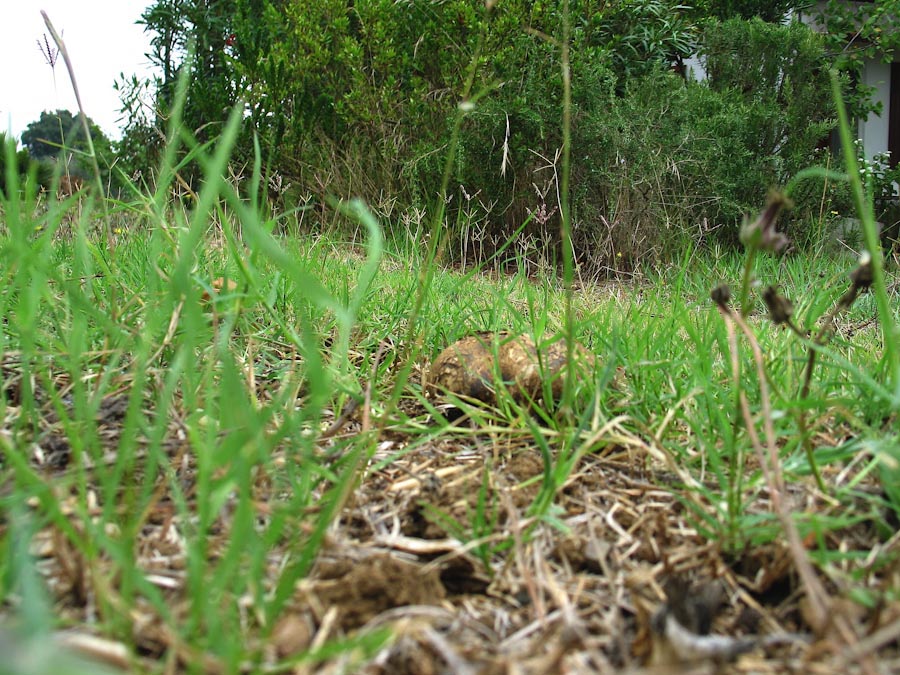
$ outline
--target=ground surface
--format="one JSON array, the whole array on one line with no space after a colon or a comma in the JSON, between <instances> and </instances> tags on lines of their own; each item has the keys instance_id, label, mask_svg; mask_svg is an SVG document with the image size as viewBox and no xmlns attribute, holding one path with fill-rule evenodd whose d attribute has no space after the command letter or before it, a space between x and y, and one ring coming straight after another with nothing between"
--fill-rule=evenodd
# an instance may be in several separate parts
<instances>
[{"instance_id":1,"label":"ground surface","mask_svg":"<svg viewBox=\"0 0 900 675\"><path fill-rule=\"evenodd\" d=\"M788 547L777 542L726 555L722 545L699 534L687 504L694 500L653 449L653 442L609 423L595 451L581 458L559 493L551 522L532 519L529 511L544 475L544 459L526 432L471 429L463 417L457 427L426 440L389 427L381 433L361 479L326 536L311 574L299 583L268 637L255 623L251 597L245 599L244 645L262 644L263 662L252 667L284 672L354 672L426 675L433 673L568 673L671 672L812 673L900 672L897 632L900 610L897 604L864 609L846 599L838 579L822 578L852 635L831 627L812 637L804 612L803 595ZM109 560L87 561L56 528L47 527L37 533L30 548L50 585L55 613L71 625L76 635L94 633L101 592L114 602L120 591ZM175 621L188 613L183 528L168 481L162 480L138 538L137 563L167 600ZM134 657L127 657L116 639L80 647L125 670L222 672L222 661L180 642L151 605L138 601L132 611ZM73 492L73 452L49 404L44 406L39 441L30 448L29 460L52 484ZM737 657L738 643L727 643L720 655L686 664L671 651L664 617L677 616L695 632L735 637L774 636L777 644L750 646ZM176 419L165 444L176 479L190 504L196 464ZM825 541L825 547L871 551L872 557L897 546L897 537L880 542L865 521ZM98 428L113 461L127 402L121 394L105 398L98 409ZM292 458L277 453L255 479L256 510L261 523L281 490L275 472ZM796 483L788 494L795 510L826 512L841 507L818 495L811 485ZM327 643L383 630L393 635L372 650L347 648L331 656L321 650ZM359 409L319 446L324 457L370 422ZM231 514L226 502L207 543L212 560L228 546ZM269 554L261 583L273 583L288 556L289 540ZM898 584L898 570L866 566L873 589ZM8 357L4 370L6 393L13 404L21 386L14 357ZM438 429L435 419L417 402L403 404L408 421ZM78 528L76 499L55 487L60 507ZM320 650L316 661L295 658L309 650ZM763 498L752 507L765 514L771 506ZM482 534L472 525L484 521Z\"/></svg>"}]
</instances>

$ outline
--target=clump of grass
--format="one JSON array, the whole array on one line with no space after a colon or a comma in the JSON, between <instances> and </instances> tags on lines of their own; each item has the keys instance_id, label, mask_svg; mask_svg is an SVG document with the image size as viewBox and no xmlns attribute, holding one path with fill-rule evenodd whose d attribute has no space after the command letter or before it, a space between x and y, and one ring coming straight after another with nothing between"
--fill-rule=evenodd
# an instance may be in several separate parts
<instances>
[{"instance_id":1,"label":"clump of grass","mask_svg":"<svg viewBox=\"0 0 900 675\"><path fill-rule=\"evenodd\" d=\"M275 238L256 201L247 202L223 179L241 119L238 108L214 146L197 148L181 135L176 110L157 194L127 206L152 224L146 229L119 235L120 247L97 245L87 212L73 224L72 240L58 239L56 209L44 212L20 200L14 164L9 167L10 187L3 200L3 289L0 299L5 334L0 347L5 390L0 399L0 415L10 423L0 440L6 508L36 499L35 526L4 536L3 597L29 619L22 629L48 631L53 624L50 604L28 570L29 532L54 532L54 560L78 601L90 605L104 633L132 643L135 621L150 620L159 627L138 638L144 649L170 649L176 659L189 664L201 650L208 665L233 670L259 655L259 648L233 640L243 618L242 598L253 598L254 620L268 634L299 579L309 572L328 527L349 495L374 437L365 430L353 444L339 443L333 461L320 460L319 437L333 406L364 389L352 367L353 331L382 259L381 229L359 203L344 207L367 228L364 259L343 294L329 289L314 270L314 258L299 259ZM189 142L191 156L204 168L204 187L191 211L178 213L165 200L176 172L173 161L181 139ZM149 561L167 536L178 542L164 558L191 602L176 608L167 600L168 583L153 575ZM220 293L209 283L221 275L237 283ZM279 559L274 575L266 571L275 554ZM145 539L149 530L158 530L156 544ZM252 167L258 180L261 161Z\"/></svg>"},{"instance_id":2,"label":"clump of grass","mask_svg":"<svg viewBox=\"0 0 900 675\"><path fill-rule=\"evenodd\" d=\"M757 219L743 228L740 238L746 250L737 313L730 307L731 291L725 284L713 288L711 295L728 328L728 344L735 397L733 430L728 436L733 443L741 426L761 468L774 511L787 538L792 557L809 602L809 617L814 630L822 630L829 620L830 599L821 581L813 569L788 499L783 450L772 401L776 398L793 414L796 424L786 447L802 447L806 460L806 470L812 474L819 492L827 497L835 492L824 480L820 459L813 444L809 419L811 411L818 410L820 415L831 407L827 390L812 397L817 359L829 358L844 360L827 348L835 334L837 318L848 313L862 292L872 288L878 309L878 322L881 327L883 356L879 370L885 382L881 383L845 362L841 366L852 370L855 382L865 392L864 396L882 410L882 417L896 416L900 407L896 392L899 376L896 353L896 320L888 304L882 269L882 255L872 214L871 196L863 193L856 166L856 156L849 139L849 129L836 83L835 96L841 116L840 121L846 168L868 248L862 255L858 265L849 275L850 287L836 299L828 312L820 302L812 305L802 327L796 321L794 303L773 284L766 286L761 295L773 327L788 327L808 354L795 386L795 400L786 389L790 384L776 380L772 361L767 362L762 339L749 323L758 253L780 253L790 242L775 228L779 212L790 205L789 197L774 193L767 206ZM740 501L732 497L742 486L739 478L747 464L743 449L732 445L728 454L732 462L729 484L729 510L741 507ZM753 385L749 384L740 364L741 353L736 326L751 348L756 377ZM890 462L887 457L874 454L864 473ZM751 412L750 393L757 387L758 414ZM783 353L771 357L776 362L790 357ZM847 521L836 518L834 527L843 527ZM841 623L845 639L851 629ZM881 435L876 429L869 429L865 433Z\"/></svg>"}]
</instances>

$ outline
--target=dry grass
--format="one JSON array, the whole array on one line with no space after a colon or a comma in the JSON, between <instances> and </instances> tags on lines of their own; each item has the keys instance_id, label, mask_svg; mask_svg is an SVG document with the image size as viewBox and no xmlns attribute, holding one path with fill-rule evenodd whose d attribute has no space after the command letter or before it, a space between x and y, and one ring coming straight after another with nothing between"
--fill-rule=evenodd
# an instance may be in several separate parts
<instances>
[{"instance_id":1,"label":"dry grass","mask_svg":"<svg viewBox=\"0 0 900 675\"><path fill-rule=\"evenodd\" d=\"M883 556L896 561L897 535L883 541L866 521L827 535L825 542L776 540L730 552L697 530L696 514L685 502L709 509L691 477L652 435L637 433L626 418L595 422L583 432L584 452L564 481L548 516L532 510L545 476L545 461L528 428L467 423L465 417L449 428L420 401L404 398L399 419L376 431L371 397L334 425L336 414L326 411L315 452L322 467L341 463L348 447L367 435L373 448L355 488L329 528L309 575L298 581L274 624L266 625L253 593L271 591L311 530L302 513L270 549L245 595L235 598L241 617L235 638L246 656L239 669L257 672L477 673L890 672L900 663L897 641L900 607L895 601L865 608L850 601L845 578L798 566L808 545L844 553L865 552L866 558L839 567L879 597L889 597L900 581L896 564L882 570L877 563ZM164 601L168 615L142 597L127 597L115 559L85 551L86 520L103 518L102 487L92 484L90 459L74 451L52 402L68 402L72 384L61 374L47 383L56 393L34 391L40 412L34 445L19 446L54 504L76 536L54 524L37 528L29 548L50 595L53 615L71 630L57 636L66 647L127 671L228 673L235 665L184 640L177 628L191 622L190 537L184 514L201 512L197 458L186 433L191 411L176 403L162 444L168 463L135 527L134 565ZM289 444L278 447L255 467L250 489L253 517L262 527L285 500L284 467L298 459ZM775 482L745 516L789 512L827 515L842 506L808 481ZM104 453L93 461L115 463L126 414L129 380L116 379L94 413ZM209 528L205 550L210 562L228 558L238 503L230 493ZM15 427L22 384L16 353L7 352L3 366L7 430ZM127 614L130 636L107 640L95 634L98 617ZM838 478L862 492L880 490L873 476L848 465ZM272 397L268 360L251 383L253 397L263 404ZM691 630L686 647L664 622L669 615ZM810 583L820 588L827 612L808 603ZM711 646L698 636L708 631L723 638ZM714 649L712 657L690 658L691 650ZM544 427L540 433L556 444L559 432ZM166 374L160 370L149 377L159 387ZM139 450L135 471L149 459ZM280 357L291 363L298 355L286 352ZM6 452L15 439L5 431Z\"/></svg>"}]
</instances>

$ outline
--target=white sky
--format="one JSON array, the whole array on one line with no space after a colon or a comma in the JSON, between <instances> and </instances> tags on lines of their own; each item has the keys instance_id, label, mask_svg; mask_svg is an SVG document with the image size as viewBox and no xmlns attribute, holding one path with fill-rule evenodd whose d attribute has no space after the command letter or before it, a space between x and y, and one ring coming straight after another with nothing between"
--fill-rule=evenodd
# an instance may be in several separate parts
<instances>
[{"instance_id":1,"label":"white sky","mask_svg":"<svg viewBox=\"0 0 900 675\"><path fill-rule=\"evenodd\" d=\"M122 71L128 79L133 74L143 77L151 71L145 53L150 51L149 37L136 22L147 7L155 3L151 0L0 0L0 130L18 137L28 124L38 119L43 110L69 109L75 115L78 110L66 67L60 55L54 72L48 65L37 44L45 36L53 43L39 10L46 11L57 32L61 34L73 63L76 78L85 112L110 138L119 138L121 134L118 123L120 103L113 85Z\"/></svg>"}]
</instances>

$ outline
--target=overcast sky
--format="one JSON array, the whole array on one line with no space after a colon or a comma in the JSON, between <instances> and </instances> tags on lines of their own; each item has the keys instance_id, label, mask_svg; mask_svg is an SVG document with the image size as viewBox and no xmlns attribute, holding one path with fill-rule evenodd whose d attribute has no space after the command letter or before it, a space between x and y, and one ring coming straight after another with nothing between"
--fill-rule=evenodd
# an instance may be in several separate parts
<instances>
[{"instance_id":1,"label":"overcast sky","mask_svg":"<svg viewBox=\"0 0 900 675\"><path fill-rule=\"evenodd\" d=\"M61 34L72 59L83 105L88 116L111 138L119 138L119 98L112 86L120 74L144 76L151 71L145 53L150 51L149 37L136 22L144 10L153 4L152 0L0 0L0 131L10 132L16 137L45 110L69 109L74 115L78 109L65 65L60 57L53 71L37 46L45 34L52 42L39 11L46 11L57 32Z\"/></svg>"}]
</instances>

